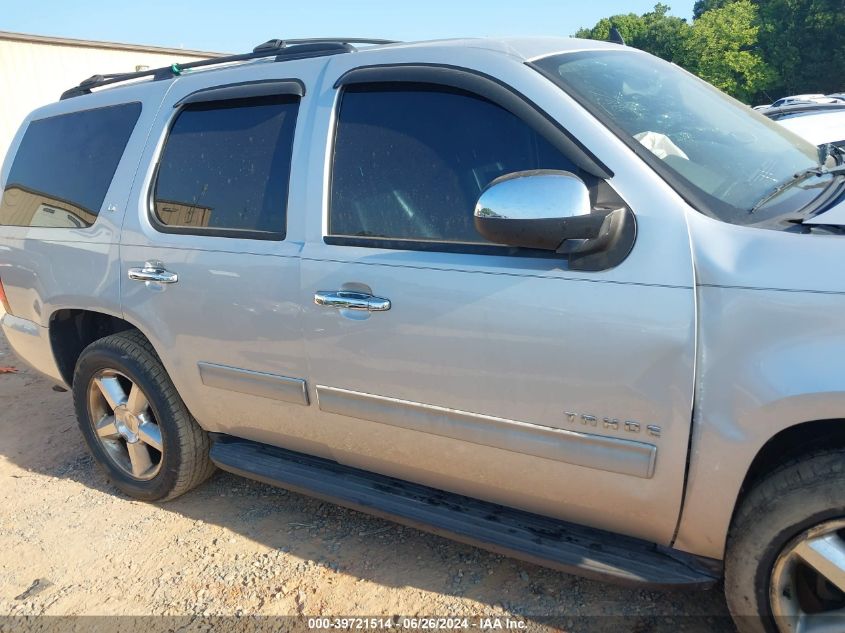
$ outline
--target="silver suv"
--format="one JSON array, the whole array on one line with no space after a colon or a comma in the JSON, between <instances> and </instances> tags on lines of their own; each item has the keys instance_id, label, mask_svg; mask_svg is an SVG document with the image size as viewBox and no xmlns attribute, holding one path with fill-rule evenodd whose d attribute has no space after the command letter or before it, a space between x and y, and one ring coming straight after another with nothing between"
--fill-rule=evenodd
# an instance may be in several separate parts
<instances>
[{"instance_id":1,"label":"silver suv","mask_svg":"<svg viewBox=\"0 0 845 633\"><path fill-rule=\"evenodd\" d=\"M477 39L407 44L349 40L270 41L249 54L124 75L92 77L26 119L3 166L0 247L4 332L21 358L73 394L80 427L93 455L119 489L141 500L169 500L200 484L217 467L569 572L619 582L707 588L724 576L730 610L743 631L828 631L845 606L845 286L841 213L845 174L835 150L816 148L675 66L625 46L566 39Z\"/></svg>"}]
</instances>

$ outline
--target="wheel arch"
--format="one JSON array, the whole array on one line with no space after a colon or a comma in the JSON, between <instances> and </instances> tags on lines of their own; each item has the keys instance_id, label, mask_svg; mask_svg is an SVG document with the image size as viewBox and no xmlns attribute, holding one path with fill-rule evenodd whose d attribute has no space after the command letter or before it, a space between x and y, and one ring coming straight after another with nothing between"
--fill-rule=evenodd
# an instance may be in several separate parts
<instances>
[{"instance_id":1,"label":"wheel arch","mask_svg":"<svg viewBox=\"0 0 845 633\"><path fill-rule=\"evenodd\" d=\"M116 315L94 310L84 309L65 308L54 311L50 316L48 328L51 346L56 364L66 385L72 386L75 367L82 352L86 347L95 341L110 335L129 330L140 330L137 326Z\"/></svg>"},{"instance_id":2,"label":"wheel arch","mask_svg":"<svg viewBox=\"0 0 845 633\"><path fill-rule=\"evenodd\" d=\"M784 463L817 450L845 448L845 418L834 418L802 422L785 428L774 435L758 450L747 471L734 506L734 514L750 490L762 479Z\"/></svg>"},{"instance_id":3,"label":"wheel arch","mask_svg":"<svg viewBox=\"0 0 845 633\"><path fill-rule=\"evenodd\" d=\"M730 529L738 510L756 484L783 465L801 456L823 449L845 448L845 419L837 414L845 409L845 393L827 394L822 398L827 405L818 409L826 409L818 419L786 422L797 418L793 415L785 415L782 406L794 414L795 399L804 406L811 395L783 399L778 406L764 407L762 419L770 419L769 434L760 433L759 423L757 430L750 434L747 424L745 437L739 437L736 426L730 435L711 433L709 439L700 438L703 445L693 448L690 460L699 462L688 482L685 501L673 546L683 551L719 559L723 557ZM759 440L746 452L740 448L752 439ZM719 436L718 450L713 436Z\"/></svg>"}]
</instances>

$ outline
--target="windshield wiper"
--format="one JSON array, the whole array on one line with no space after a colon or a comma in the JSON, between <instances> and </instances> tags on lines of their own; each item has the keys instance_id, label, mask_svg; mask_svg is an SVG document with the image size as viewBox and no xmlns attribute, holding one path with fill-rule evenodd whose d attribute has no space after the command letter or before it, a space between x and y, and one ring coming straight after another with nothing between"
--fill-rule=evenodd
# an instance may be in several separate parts
<instances>
[{"instance_id":1,"label":"windshield wiper","mask_svg":"<svg viewBox=\"0 0 845 633\"><path fill-rule=\"evenodd\" d=\"M748 213L753 213L786 190L804 181L813 176L820 176L831 174L845 173L845 165L841 165L831 168L827 168L823 166L819 166L801 171L793 175L790 179L779 185L769 193L767 194L750 209Z\"/></svg>"}]
</instances>

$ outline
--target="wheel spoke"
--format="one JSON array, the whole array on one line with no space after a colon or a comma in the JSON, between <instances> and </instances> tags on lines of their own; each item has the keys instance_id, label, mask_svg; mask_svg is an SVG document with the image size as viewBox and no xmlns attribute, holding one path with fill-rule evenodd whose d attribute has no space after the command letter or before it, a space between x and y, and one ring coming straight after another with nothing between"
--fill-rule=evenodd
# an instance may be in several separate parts
<instances>
[{"instance_id":1,"label":"wheel spoke","mask_svg":"<svg viewBox=\"0 0 845 633\"><path fill-rule=\"evenodd\" d=\"M807 564L833 584L841 591L845 592L845 543L835 532L820 537L800 543L795 549L795 553Z\"/></svg>"},{"instance_id":2,"label":"wheel spoke","mask_svg":"<svg viewBox=\"0 0 845 633\"><path fill-rule=\"evenodd\" d=\"M115 424L115 418L112 414L108 416L104 416L96 426L97 435L101 438L106 439L113 439L118 438L119 434Z\"/></svg>"},{"instance_id":3,"label":"wheel spoke","mask_svg":"<svg viewBox=\"0 0 845 633\"><path fill-rule=\"evenodd\" d=\"M142 421L138 429L139 435L142 442L162 452L162 439L160 427L152 422L146 421Z\"/></svg>"},{"instance_id":4,"label":"wheel spoke","mask_svg":"<svg viewBox=\"0 0 845 633\"><path fill-rule=\"evenodd\" d=\"M135 442L133 443L127 443L127 448L130 460L133 475L137 477L141 477L153 466L147 445L141 442Z\"/></svg>"},{"instance_id":5,"label":"wheel spoke","mask_svg":"<svg viewBox=\"0 0 845 633\"><path fill-rule=\"evenodd\" d=\"M133 414L138 415L145 413L149 405L148 401L145 395L138 385L133 384L127 400L127 409Z\"/></svg>"},{"instance_id":6,"label":"wheel spoke","mask_svg":"<svg viewBox=\"0 0 845 633\"><path fill-rule=\"evenodd\" d=\"M127 397L122 386L117 378L113 376L102 376L95 379L96 384L113 411L119 406L126 403Z\"/></svg>"}]
</instances>

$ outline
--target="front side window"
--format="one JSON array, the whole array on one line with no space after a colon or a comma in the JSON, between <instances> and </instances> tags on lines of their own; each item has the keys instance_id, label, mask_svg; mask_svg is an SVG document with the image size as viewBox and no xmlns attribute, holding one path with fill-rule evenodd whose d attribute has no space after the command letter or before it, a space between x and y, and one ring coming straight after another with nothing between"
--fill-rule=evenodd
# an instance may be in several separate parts
<instances>
[{"instance_id":1,"label":"front side window","mask_svg":"<svg viewBox=\"0 0 845 633\"><path fill-rule=\"evenodd\" d=\"M91 226L96 219L141 111L141 103L134 102L55 116L30 122L25 132L12 163L0 206L0 225L41 227L80 228Z\"/></svg>"},{"instance_id":2,"label":"front side window","mask_svg":"<svg viewBox=\"0 0 845 633\"><path fill-rule=\"evenodd\" d=\"M474 206L482 190L494 179L504 174L531 169L557 169L576 172L575 166L547 141L512 113L485 99L467 92L424 84L380 84L348 87L344 92L339 110L332 175L329 234L335 236L427 242L474 243L489 244L475 231L473 219Z\"/></svg>"},{"instance_id":3,"label":"front side window","mask_svg":"<svg viewBox=\"0 0 845 633\"><path fill-rule=\"evenodd\" d=\"M262 239L284 239L287 201L293 141L299 102L298 98L287 95L190 104L181 110L172 126L161 156L154 194L154 213L161 229L168 231Z\"/></svg>"},{"instance_id":4,"label":"front side window","mask_svg":"<svg viewBox=\"0 0 845 633\"><path fill-rule=\"evenodd\" d=\"M650 151L661 173L668 175L667 180L692 193L709 212L723 220L739 224L755 224L795 210L812 201L830 180L830 176L807 179L785 189L783 194L767 199L777 188L805 170L819 166L820 157L818 149L756 112L674 65L645 54L622 49L618 51L597 51L557 54L536 61L532 64L584 105L629 143L636 143Z\"/></svg>"}]
</instances>

